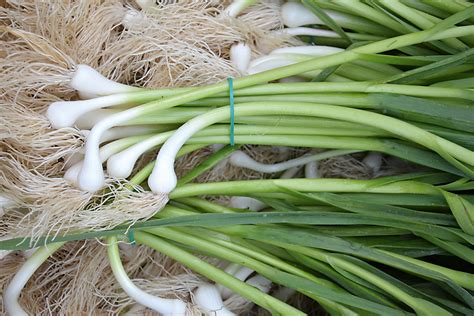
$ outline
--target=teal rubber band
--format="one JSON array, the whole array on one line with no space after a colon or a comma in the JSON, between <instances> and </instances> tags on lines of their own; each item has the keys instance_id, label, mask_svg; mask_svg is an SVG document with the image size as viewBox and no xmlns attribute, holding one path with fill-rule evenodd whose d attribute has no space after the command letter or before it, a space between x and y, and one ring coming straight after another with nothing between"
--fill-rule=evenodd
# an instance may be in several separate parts
<instances>
[{"instance_id":1,"label":"teal rubber band","mask_svg":"<svg viewBox=\"0 0 474 316\"><path fill-rule=\"evenodd\" d=\"M234 136L235 123L234 106L234 95L233 82L233 78L228 76L227 80L228 80L229 89L229 93L230 113L230 145L233 146L235 145Z\"/></svg>"},{"instance_id":2,"label":"teal rubber band","mask_svg":"<svg viewBox=\"0 0 474 316\"><path fill-rule=\"evenodd\" d=\"M134 236L134 231L131 227L128 232L128 238L130 242L131 245L136 245L136 242Z\"/></svg>"}]
</instances>

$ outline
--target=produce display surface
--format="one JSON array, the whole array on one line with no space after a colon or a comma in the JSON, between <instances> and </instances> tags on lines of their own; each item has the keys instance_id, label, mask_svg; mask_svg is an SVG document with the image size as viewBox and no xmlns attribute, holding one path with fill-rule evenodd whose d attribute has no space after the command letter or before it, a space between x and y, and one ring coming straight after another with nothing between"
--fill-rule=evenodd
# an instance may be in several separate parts
<instances>
[{"instance_id":1,"label":"produce display surface","mask_svg":"<svg viewBox=\"0 0 474 316\"><path fill-rule=\"evenodd\" d=\"M426 1L414 0L80 0L24 1L0 0L0 315L218 315L474 315L474 2L466 0Z\"/></svg>"}]
</instances>

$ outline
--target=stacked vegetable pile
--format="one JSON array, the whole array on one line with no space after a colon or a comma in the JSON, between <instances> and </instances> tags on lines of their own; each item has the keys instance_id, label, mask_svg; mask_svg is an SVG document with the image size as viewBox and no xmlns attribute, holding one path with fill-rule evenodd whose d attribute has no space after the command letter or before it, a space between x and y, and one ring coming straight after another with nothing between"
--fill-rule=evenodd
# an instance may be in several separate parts
<instances>
[{"instance_id":1,"label":"stacked vegetable pile","mask_svg":"<svg viewBox=\"0 0 474 316\"><path fill-rule=\"evenodd\" d=\"M1 247L4 251L3 298L6 311L12 315L46 312L34 308L39 299L21 297L28 308L19 303L20 292L39 268L43 274L35 280L53 300L46 309L59 312L72 300L59 292L77 293L76 308L107 313L142 313L145 307L163 315L208 314L225 315L249 313L253 303L276 315L305 315L290 299L297 292L318 304L329 314L433 315L472 314L474 309L474 276L471 272L474 261L474 183L474 63L474 7L468 2L305 0L298 2L235 1L225 8L210 2L195 10L196 28L191 19L182 27L203 35L185 40L181 31L168 36L181 48L169 51L180 58L160 58L153 70L153 46L145 43L143 51L118 58L113 51L72 59L28 31L5 27L5 42L13 47L23 40L42 58L67 60L61 67L38 60L36 67L50 67L47 75L12 82L28 85L29 94L4 92L0 191L3 206ZM101 38L102 46L120 47L155 33L165 22L163 14L183 7L190 17L191 4L137 2L143 10L121 11L122 29ZM329 159L344 159L352 169L362 165L370 176L346 178L322 178L324 169L318 164ZM22 266L16 267L13 250L26 250L38 247ZM156 89L149 83L166 73L184 75ZM223 49L204 65L182 62L188 58L202 61L204 55ZM30 109L20 95L27 99L33 94L46 106ZM72 279L62 274L66 266L77 275ZM87 295L100 297L104 302L93 305ZM86 244L92 255L78 253ZM40 134L33 142L29 128ZM198 73L201 84L189 82ZM253 18L255 29L245 27ZM136 276L159 277L146 281ZM111 8L104 5L101 17ZM35 119L39 127L27 125ZM77 280L89 275L93 280ZM133 80L133 72L142 79Z\"/></svg>"}]
</instances>

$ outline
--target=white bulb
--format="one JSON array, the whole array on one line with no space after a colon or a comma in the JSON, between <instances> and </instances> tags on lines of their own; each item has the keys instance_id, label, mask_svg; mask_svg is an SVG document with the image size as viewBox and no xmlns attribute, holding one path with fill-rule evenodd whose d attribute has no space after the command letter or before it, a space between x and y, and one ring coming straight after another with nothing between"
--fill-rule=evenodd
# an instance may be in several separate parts
<instances>
[{"instance_id":1,"label":"white bulb","mask_svg":"<svg viewBox=\"0 0 474 316\"><path fill-rule=\"evenodd\" d=\"M245 73L250 63L251 57L251 50L249 46L247 44L243 43L239 43L231 46L230 53L230 58L231 62L240 72Z\"/></svg>"},{"instance_id":2,"label":"white bulb","mask_svg":"<svg viewBox=\"0 0 474 316\"><path fill-rule=\"evenodd\" d=\"M104 187L105 182L102 164L98 152L92 152L88 155L86 154L82 167L77 177L77 186L82 190L93 193L99 190Z\"/></svg>"},{"instance_id":3,"label":"white bulb","mask_svg":"<svg viewBox=\"0 0 474 316\"><path fill-rule=\"evenodd\" d=\"M135 2L139 5L142 10L145 10L155 5L155 0L135 0Z\"/></svg>"},{"instance_id":4,"label":"white bulb","mask_svg":"<svg viewBox=\"0 0 474 316\"><path fill-rule=\"evenodd\" d=\"M104 96L114 94L132 92L137 90L138 88L133 87L118 83L114 81L110 80L103 76L98 72L91 67L87 65L79 64L71 79L70 86L76 90L80 93L87 96Z\"/></svg>"},{"instance_id":5,"label":"white bulb","mask_svg":"<svg viewBox=\"0 0 474 316\"><path fill-rule=\"evenodd\" d=\"M235 196L230 199L230 204L229 202L230 207L241 209L246 209L252 211L259 211L265 208L266 206L265 204L258 200L253 198L242 196Z\"/></svg>"},{"instance_id":6,"label":"white bulb","mask_svg":"<svg viewBox=\"0 0 474 316\"><path fill-rule=\"evenodd\" d=\"M370 152L363 160L362 162L371 169L374 174L375 174L379 171L380 171L382 164L382 156L380 153L376 152Z\"/></svg>"},{"instance_id":7,"label":"white bulb","mask_svg":"<svg viewBox=\"0 0 474 316\"><path fill-rule=\"evenodd\" d=\"M128 99L126 95L120 94L118 95L114 95L96 98L95 99L74 101L61 101L52 103L48 108L46 115L54 129L55 128L72 127L77 120L86 113L103 108L127 103Z\"/></svg>"},{"instance_id":8,"label":"white bulb","mask_svg":"<svg viewBox=\"0 0 474 316\"><path fill-rule=\"evenodd\" d=\"M318 170L318 163L315 161L314 161L307 163L305 166L305 178L320 178Z\"/></svg>"},{"instance_id":9,"label":"white bulb","mask_svg":"<svg viewBox=\"0 0 474 316\"><path fill-rule=\"evenodd\" d=\"M300 3L292 2L288 2L281 6L281 17L284 25L291 27L296 27L304 25L317 24L322 24L323 22L309 10Z\"/></svg>"},{"instance_id":10,"label":"white bulb","mask_svg":"<svg viewBox=\"0 0 474 316\"><path fill-rule=\"evenodd\" d=\"M110 176L117 178L126 178L131 175L134 165L141 154L139 151L138 153L130 150L125 150L123 151L111 156L107 161L107 171Z\"/></svg>"},{"instance_id":11,"label":"white bulb","mask_svg":"<svg viewBox=\"0 0 474 316\"><path fill-rule=\"evenodd\" d=\"M209 284L201 284L197 289L194 294L194 300L197 305L205 312L211 315L220 316L230 316L235 314L226 309L223 302L219 292L216 286Z\"/></svg>"},{"instance_id":12,"label":"white bulb","mask_svg":"<svg viewBox=\"0 0 474 316\"><path fill-rule=\"evenodd\" d=\"M157 167L157 163L156 162L155 167L152 172L152 173L148 179L148 184L151 190L155 193L169 194L177 185L177 177L173 168L168 166L170 165L173 166L173 161L167 165L162 167L161 165Z\"/></svg>"},{"instance_id":13,"label":"white bulb","mask_svg":"<svg viewBox=\"0 0 474 316\"><path fill-rule=\"evenodd\" d=\"M228 16L236 18L243 10L256 1L254 0L235 0L225 9L225 12Z\"/></svg>"}]
</instances>

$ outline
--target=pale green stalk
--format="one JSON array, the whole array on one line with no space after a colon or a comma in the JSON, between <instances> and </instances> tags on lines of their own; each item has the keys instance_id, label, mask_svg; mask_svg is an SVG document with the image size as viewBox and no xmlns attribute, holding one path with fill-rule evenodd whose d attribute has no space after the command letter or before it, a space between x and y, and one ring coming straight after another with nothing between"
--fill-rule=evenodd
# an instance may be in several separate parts
<instances>
[{"instance_id":1,"label":"pale green stalk","mask_svg":"<svg viewBox=\"0 0 474 316\"><path fill-rule=\"evenodd\" d=\"M412 181L398 181L393 183L381 184L376 180L326 179L323 178L319 179L274 179L262 180L240 181L188 184L177 188L168 196L173 199L203 195L245 195L251 192L255 194L265 193L284 192L283 188L301 192L321 192L344 193L385 193L394 194L405 193L414 194L433 195L440 196L439 190L428 184Z\"/></svg>"},{"instance_id":2,"label":"pale green stalk","mask_svg":"<svg viewBox=\"0 0 474 316\"><path fill-rule=\"evenodd\" d=\"M137 231L135 234L135 240L139 243L143 244L169 256L179 262L189 267L198 273L228 288L260 306L268 310L281 315L304 315L304 313L289 305L243 282L208 263L194 256L178 247L173 245L162 239L145 232ZM149 229L151 232L160 234L167 231L166 237L174 231L168 229L162 230ZM176 234L173 234L173 240L180 242L180 238ZM212 250L213 246L208 249Z\"/></svg>"},{"instance_id":3,"label":"pale green stalk","mask_svg":"<svg viewBox=\"0 0 474 316\"><path fill-rule=\"evenodd\" d=\"M424 146L438 153L442 150L447 152L453 157L469 165L474 165L474 153L467 149L401 120L379 114L361 110L320 104L314 105L306 103L273 102L269 104L265 102L254 102L243 104L235 104L235 116L274 114L287 115L296 115L322 117L364 124L381 129L398 136L403 139L407 139ZM199 121L204 127L218 122L228 118L230 114L229 107L220 107L188 122L190 123Z\"/></svg>"}]
</instances>

